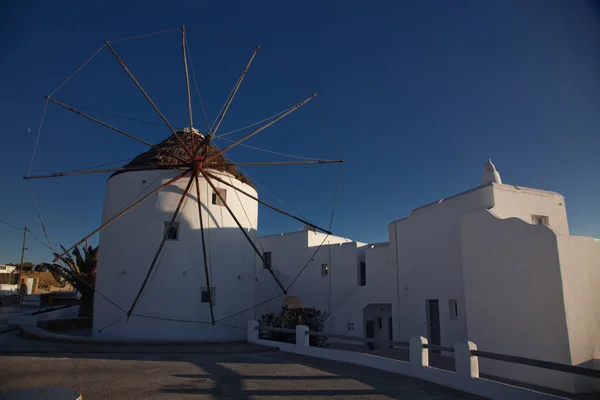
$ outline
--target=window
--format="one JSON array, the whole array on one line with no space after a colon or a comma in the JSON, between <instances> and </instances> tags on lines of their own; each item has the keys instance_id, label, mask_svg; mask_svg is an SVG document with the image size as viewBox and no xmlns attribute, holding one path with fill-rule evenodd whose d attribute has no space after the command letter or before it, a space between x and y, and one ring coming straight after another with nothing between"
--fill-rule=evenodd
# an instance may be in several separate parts
<instances>
[{"instance_id":1,"label":"window","mask_svg":"<svg viewBox=\"0 0 600 400\"><path fill-rule=\"evenodd\" d=\"M382 318L380 317L378 317L377 320L377 325L379 330L382 330L383 328L382 322Z\"/></svg>"},{"instance_id":2,"label":"window","mask_svg":"<svg viewBox=\"0 0 600 400\"><path fill-rule=\"evenodd\" d=\"M209 304L212 299L212 305L215 305L215 288L211 287L209 292L209 288L204 287L202 288L201 289L201 303L204 303Z\"/></svg>"},{"instance_id":3,"label":"window","mask_svg":"<svg viewBox=\"0 0 600 400\"><path fill-rule=\"evenodd\" d=\"M227 192L226 189L218 189L217 187L216 192L213 191L212 196L212 203L213 205L224 206L226 201L226 196ZM220 198L217 194L217 191L220 196Z\"/></svg>"},{"instance_id":4,"label":"window","mask_svg":"<svg viewBox=\"0 0 600 400\"><path fill-rule=\"evenodd\" d=\"M547 216L533 215L532 216L532 223L535 225L544 225L548 226L549 225L549 221Z\"/></svg>"},{"instance_id":5,"label":"window","mask_svg":"<svg viewBox=\"0 0 600 400\"><path fill-rule=\"evenodd\" d=\"M458 305L457 300L453 299L450 299L449 302L449 310L450 318L453 319L457 319L458 317Z\"/></svg>"},{"instance_id":6,"label":"window","mask_svg":"<svg viewBox=\"0 0 600 400\"><path fill-rule=\"evenodd\" d=\"M264 258L263 268L267 269L271 269L272 265L272 260L271 262L272 257L271 252L263 252L263 260Z\"/></svg>"},{"instance_id":7,"label":"window","mask_svg":"<svg viewBox=\"0 0 600 400\"><path fill-rule=\"evenodd\" d=\"M359 286L365 286L366 284L366 263L364 262L360 262L359 273Z\"/></svg>"},{"instance_id":8,"label":"window","mask_svg":"<svg viewBox=\"0 0 600 400\"><path fill-rule=\"evenodd\" d=\"M329 264L322 264L321 267L321 273L322 277L327 277L329 272L328 265Z\"/></svg>"},{"instance_id":9,"label":"window","mask_svg":"<svg viewBox=\"0 0 600 400\"><path fill-rule=\"evenodd\" d=\"M164 235L166 236L166 240L171 241L177 241L178 239L178 234L179 222L173 222L171 225L171 221L165 221L164 224Z\"/></svg>"}]
</instances>

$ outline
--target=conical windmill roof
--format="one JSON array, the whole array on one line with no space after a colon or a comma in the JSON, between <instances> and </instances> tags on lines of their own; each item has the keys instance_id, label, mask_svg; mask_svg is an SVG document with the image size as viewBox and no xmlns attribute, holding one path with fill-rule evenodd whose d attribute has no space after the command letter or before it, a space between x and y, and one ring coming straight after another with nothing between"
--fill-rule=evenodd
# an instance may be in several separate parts
<instances>
[{"instance_id":1,"label":"conical windmill roof","mask_svg":"<svg viewBox=\"0 0 600 400\"><path fill-rule=\"evenodd\" d=\"M160 149L165 150L183 159L189 159L189 155L185 151L176 137L172 135L147 151L138 155L134 159L124 166L124 168L133 167L156 167L157 170L166 169L170 169L183 163ZM235 167L227 164L230 164L223 155L219 155L214 159L210 161L211 169L229 173L240 181L254 187L251 181ZM193 134L195 146L202 145L205 139L203 135L185 129L184 130L176 132L188 148L192 148L191 138ZM219 151L212 144L208 146L207 157L214 154ZM113 174L111 177L123 173L128 171L120 171Z\"/></svg>"}]
</instances>

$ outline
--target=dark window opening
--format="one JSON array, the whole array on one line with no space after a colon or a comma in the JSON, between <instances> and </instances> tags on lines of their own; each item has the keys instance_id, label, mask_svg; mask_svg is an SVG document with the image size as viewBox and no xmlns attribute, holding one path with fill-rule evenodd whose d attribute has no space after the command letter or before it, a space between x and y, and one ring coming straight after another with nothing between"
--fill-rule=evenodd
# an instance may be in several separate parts
<instances>
[{"instance_id":1,"label":"dark window opening","mask_svg":"<svg viewBox=\"0 0 600 400\"><path fill-rule=\"evenodd\" d=\"M272 256L271 252L263 252L263 260L264 258L263 268L267 269L271 269L272 267L272 265L271 260Z\"/></svg>"},{"instance_id":2,"label":"dark window opening","mask_svg":"<svg viewBox=\"0 0 600 400\"><path fill-rule=\"evenodd\" d=\"M216 192L214 191L213 190L212 197L212 203L213 205L224 206L226 201L227 193L226 189L218 189L217 187ZM217 195L217 192L218 192L219 195Z\"/></svg>"},{"instance_id":3,"label":"dark window opening","mask_svg":"<svg viewBox=\"0 0 600 400\"><path fill-rule=\"evenodd\" d=\"M359 285L361 286L365 286L366 284L366 263L364 262L360 262L359 281Z\"/></svg>"},{"instance_id":4,"label":"dark window opening","mask_svg":"<svg viewBox=\"0 0 600 400\"><path fill-rule=\"evenodd\" d=\"M166 240L171 241L176 241L178 240L179 222L173 222L171 225L171 221L165 221L164 224L164 232L163 232L166 237Z\"/></svg>"},{"instance_id":5,"label":"dark window opening","mask_svg":"<svg viewBox=\"0 0 600 400\"><path fill-rule=\"evenodd\" d=\"M215 288L213 287L209 289L207 288L202 288L201 291L201 303L210 303L212 299L212 303L214 306L215 302Z\"/></svg>"},{"instance_id":6,"label":"dark window opening","mask_svg":"<svg viewBox=\"0 0 600 400\"><path fill-rule=\"evenodd\" d=\"M457 319L458 317L458 305L457 300L453 299L451 299L450 301L449 299L449 304L450 318L453 319Z\"/></svg>"}]
</instances>

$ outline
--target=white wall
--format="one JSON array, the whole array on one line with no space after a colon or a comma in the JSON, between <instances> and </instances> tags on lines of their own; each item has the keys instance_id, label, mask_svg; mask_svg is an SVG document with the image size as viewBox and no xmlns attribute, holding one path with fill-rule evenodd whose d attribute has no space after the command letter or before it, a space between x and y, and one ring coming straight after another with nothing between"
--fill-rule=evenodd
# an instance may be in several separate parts
<instances>
[{"instance_id":1,"label":"white wall","mask_svg":"<svg viewBox=\"0 0 600 400\"><path fill-rule=\"evenodd\" d=\"M536 215L547 216L549 220L549 225L556 233L563 234L569 234L565 202L563 196L557 193L503 184L494 184L493 188L495 204L493 211L500 218L508 218L512 217L519 218L528 223L532 224L532 215Z\"/></svg>"},{"instance_id":2,"label":"white wall","mask_svg":"<svg viewBox=\"0 0 600 400\"><path fill-rule=\"evenodd\" d=\"M296 343L285 343L259 339L257 321L248 321L248 342L277 348L281 351L365 366L381 370L409 376L434 383L493 400L516 399L525 400L536 400L565 399L562 397L556 396L491 380L480 378L477 363L477 357L471 356L470 350L477 347L472 343L458 343L454 346L456 357L455 362L456 372L429 367L429 351L422 346L427 340L421 337L413 337L410 341L410 362L401 361L361 352L329 349L309 346L308 336L308 327L300 325L296 327Z\"/></svg>"},{"instance_id":3,"label":"white wall","mask_svg":"<svg viewBox=\"0 0 600 400\"><path fill-rule=\"evenodd\" d=\"M170 220L190 177L186 177L171 185L146 200L138 207L123 216L101 232L96 286L98 291L126 310L130 308L162 239L164 222ZM179 240L166 242L146 291L134 312L146 316L195 321L210 322L209 305L200 301L201 288L206 286L195 185L192 185L179 218ZM225 208L212 203L212 190L204 179L200 178L203 216L211 267L211 285L216 288L214 313L216 320L243 310L253 303L255 253ZM166 339L223 340L243 339L245 332L218 324L214 327L209 324L187 323L132 316L129 321L124 318L98 334L99 330L114 322L125 314L96 293L94 308L94 333L108 337ZM148 192L176 176L177 171L145 171L120 174L109 178L102 221L107 220L123 208L144 189ZM227 189L227 202L251 237L255 237L257 222L257 202L242 195L236 196L233 189L214 181L215 186ZM254 315L249 311L226 321L230 325L244 327L246 321ZM224 179L228 179L237 187L256 196L255 190L223 173L217 173Z\"/></svg>"},{"instance_id":4,"label":"white wall","mask_svg":"<svg viewBox=\"0 0 600 400\"><path fill-rule=\"evenodd\" d=\"M6 265L0 264L0 273L6 273L8 274L16 271L16 267L12 265Z\"/></svg>"},{"instance_id":5,"label":"white wall","mask_svg":"<svg viewBox=\"0 0 600 400\"><path fill-rule=\"evenodd\" d=\"M366 266L366 286L355 286L352 296L338 305L332 312L332 316L325 330L332 333L363 337L365 336L364 315L364 309L372 304L381 304L390 305L394 326L392 330L396 331L397 327L396 317L397 311L396 271L390 257L389 244L384 243L375 245L367 245L364 251L364 258ZM353 325L353 329L349 329L349 323ZM387 336L387 320L386 323L385 333Z\"/></svg>"},{"instance_id":6,"label":"white wall","mask_svg":"<svg viewBox=\"0 0 600 400\"><path fill-rule=\"evenodd\" d=\"M590 368L600 369L600 244L588 237L557 235L560 266L564 297L568 334L572 364ZM579 376L575 378L576 392L600 391L600 379L587 378Z\"/></svg>"},{"instance_id":7,"label":"white wall","mask_svg":"<svg viewBox=\"0 0 600 400\"><path fill-rule=\"evenodd\" d=\"M476 343L481 350L570 364L569 344L562 290L561 274L555 233L546 226L529 224L517 218L503 219L496 218L490 211L480 210L464 216L462 223L462 254L468 330L468 339ZM573 381L571 376L554 371L489 360L480 359L481 372L567 391L573 391Z\"/></svg>"},{"instance_id":8,"label":"white wall","mask_svg":"<svg viewBox=\"0 0 600 400\"><path fill-rule=\"evenodd\" d=\"M392 223L389 227L391 254L398 269L399 307L400 312L399 329L395 329L395 338L405 342L412 336L428 336L426 304L427 299L439 299L441 338L442 345L450 346L466 337L466 326L464 294L462 279L462 269L460 223L463 214L476 210L492 208L494 204L492 185L487 185L441 201L414 211L407 218ZM457 319L450 319L448 304L449 299L457 299L459 307L459 315Z\"/></svg>"},{"instance_id":9,"label":"white wall","mask_svg":"<svg viewBox=\"0 0 600 400\"><path fill-rule=\"evenodd\" d=\"M347 239L330 235L319 250L319 247L327 235L310 231L300 231L278 235L273 235L259 238L259 249L272 252L272 266L283 285L287 288L304 268L304 270L290 288L288 295L298 296L302 299L306 307L315 307L320 310L330 313L351 296L358 286L358 271L360 252L364 244L351 241ZM255 294L256 303L261 303L283 292L259 261L256 266L257 282ZM261 313L272 311L280 307L285 296L282 296L258 307L256 313L259 318ZM321 264L328 264L329 274L325 278L321 274Z\"/></svg>"}]
</instances>

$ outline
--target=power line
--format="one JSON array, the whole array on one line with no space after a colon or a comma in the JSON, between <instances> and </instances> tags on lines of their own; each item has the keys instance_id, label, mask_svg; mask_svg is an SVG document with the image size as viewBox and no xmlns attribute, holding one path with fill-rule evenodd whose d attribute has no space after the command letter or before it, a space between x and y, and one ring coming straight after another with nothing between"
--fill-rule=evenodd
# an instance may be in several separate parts
<instances>
[{"instance_id":1,"label":"power line","mask_svg":"<svg viewBox=\"0 0 600 400\"><path fill-rule=\"evenodd\" d=\"M22 229L24 228L22 227L18 227L5 221L1 220L0 219L0 223L2 223L12 228L21 230Z\"/></svg>"},{"instance_id":2,"label":"power line","mask_svg":"<svg viewBox=\"0 0 600 400\"><path fill-rule=\"evenodd\" d=\"M30 229L26 228L29 234L37 241L45 247L52 251L52 250L47 244L42 241L34 234L33 233Z\"/></svg>"}]
</instances>

